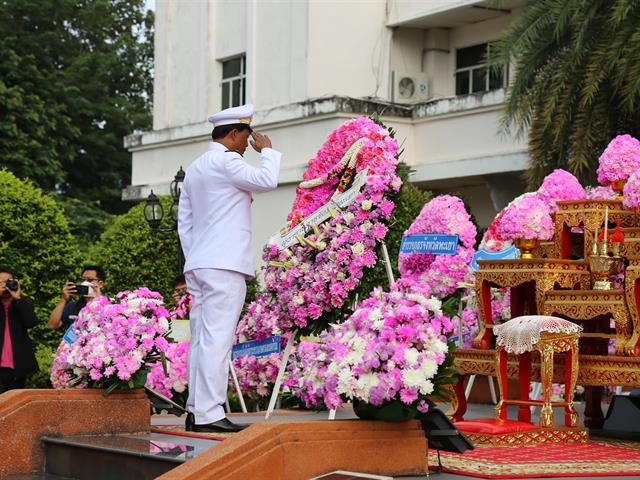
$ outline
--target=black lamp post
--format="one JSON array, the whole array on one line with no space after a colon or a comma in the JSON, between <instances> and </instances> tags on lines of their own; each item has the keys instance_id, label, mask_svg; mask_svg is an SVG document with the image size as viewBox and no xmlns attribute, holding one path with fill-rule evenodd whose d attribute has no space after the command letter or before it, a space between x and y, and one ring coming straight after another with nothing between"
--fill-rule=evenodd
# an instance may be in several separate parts
<instances>
[{"instance_id":1,"label":"black lamp post","mask_svg":"<svg viewBox=\"0 0 640 480\"><path fill-rule=\"evenodd\" d=\"M160 228L164 215L164 210L158 197L154 194L152 189L146 200L144 208L144 215L147 222L153 233L173 233L177 231L177 227L179 208L179 200L185 176L184 171L181 166L170 185L170 193L173 201L171 207L170 214L174 222L172 226L165 228ZM178 246L177 267L178 275L182 274L184 263L184 259L179 237L178 238Z\"/></svg>"}]
</instances>

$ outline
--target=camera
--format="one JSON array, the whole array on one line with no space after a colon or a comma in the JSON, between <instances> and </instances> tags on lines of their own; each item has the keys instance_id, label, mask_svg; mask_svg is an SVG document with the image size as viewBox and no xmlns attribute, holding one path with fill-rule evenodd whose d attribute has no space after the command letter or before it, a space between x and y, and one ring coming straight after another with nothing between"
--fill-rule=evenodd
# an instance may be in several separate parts
<instances>
[{"instance_id":1,"label":"camera","mask_svg":"<svg viewBox=\"0 0 640 480\"><path fill-rule=\"evenodd\" d=\"M76 292L78 295L85 296L90 295L91 291L92 293L92 289L90 286L86 285L77 285L79 284L75 285Z\"/></svg>"},{"instance_id":2,"label":"camera","mask_svg":"<svg viewBox=\"0 0 640 480\"><path fill-rule=\"evenodd\" d=\"M5 285L7 289L14 291L18 290L19 286L19 282L15 279L11 278L13 279L10 279L6 280Z\"/></svg>"}]
</instances>

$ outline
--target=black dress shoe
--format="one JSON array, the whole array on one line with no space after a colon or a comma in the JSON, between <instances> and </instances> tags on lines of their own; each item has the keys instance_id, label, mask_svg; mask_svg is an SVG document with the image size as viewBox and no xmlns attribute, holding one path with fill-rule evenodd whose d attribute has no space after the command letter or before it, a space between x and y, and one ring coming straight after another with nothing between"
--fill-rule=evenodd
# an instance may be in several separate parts
<instances>
[{"instance_id":1,"label":"black dress shoe","mask_svg":"<svg viewBox=\"0 0 640 480\"><path fill-rule=\"evenodd\" d=\"M185 421L185 431L194 431L195 420L195 416L192 412L188 412Z\"/></svg>"},{"instance_id":2,"label":"black dress shoe","mask_svg":"<svg viewBox=\"0 0 640 480\"><path fill-rule=\"evenodd\" d=\"M236 424L232 422L225 417L218 421L206 424L194 424L191 431L198 432L208 432L229 433L233 433L238 432L242 430L249 425Z\"/></svg>"}]
</instances>

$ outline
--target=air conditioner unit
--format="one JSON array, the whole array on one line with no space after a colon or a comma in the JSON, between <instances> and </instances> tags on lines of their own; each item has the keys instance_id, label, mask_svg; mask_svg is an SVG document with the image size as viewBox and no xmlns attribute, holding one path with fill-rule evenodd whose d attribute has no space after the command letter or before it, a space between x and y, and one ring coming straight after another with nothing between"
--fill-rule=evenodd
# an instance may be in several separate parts
<instances>
[{"instance_id":1,"label":"air conditioner unit","mask_svg":"<svg viewBox=\"0 0 640 480\"><path fill-rule=\"evenodd\" d=\"M423 73L406 73L394 71L392 75L393 82L392 87L392 101L399 103L413 103L422 102L428 100L430 96L429 79L427 75Z\"/></svg>"}]
</instances>

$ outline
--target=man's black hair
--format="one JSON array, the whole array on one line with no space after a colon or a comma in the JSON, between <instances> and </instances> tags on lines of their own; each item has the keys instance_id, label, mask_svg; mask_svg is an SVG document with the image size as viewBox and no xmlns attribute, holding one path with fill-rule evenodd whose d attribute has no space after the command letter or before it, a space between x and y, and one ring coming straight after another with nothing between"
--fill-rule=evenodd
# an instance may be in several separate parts
<instances>
[{"instance_id":1,"label":"man's black hair","mask_svg":"<svg viewBox=\"0 0 640 480\"><path fill-rule=\"evenodd\" d=\"M172 284L172 288L176 289L175 288L179 285L182 284L186 284L186 281L184 275L179 275L173 280Z\"/></svg>"},{"instance_id":2,"label":"man's black hair","mask_svg":"<svg viewBox=\"0 0 640 480\"><path fill-rule=\"evenodd\" d=\"M223 138L233 130L237 130L241 132L245 130L253 131L249 124L242 123L232 124L219 126L215 127L212 132L212 139L215 140Z\"/></svg>"},{"instance_id":3,"label":"man's black hair","mask_svg":"<svg viewBox=\"0 0 640 480\"><path fill-rule=\"evenodd\" d=\"M15 274L13 270L5 266L0 266L0 273L8 273L13 277L15 277Z\"/></svg>"},{"instance_id":4,"label":"man's black hair","mask_svg":"<svg viewBox=\"0 0 640 480\"><path fill-rule=\"evenodd\" d=\"M96 276L98 280L104 281L106 277L105 272L102 267L101 267L97 265L84 265L82 269L82 273L86 272L84 271L92 270L96 272Z\"/></svg>"}]
</instances>

